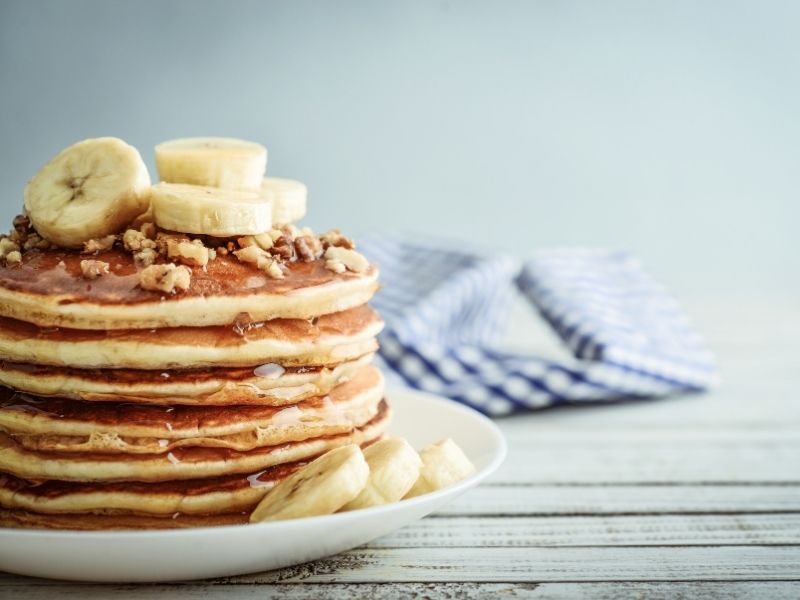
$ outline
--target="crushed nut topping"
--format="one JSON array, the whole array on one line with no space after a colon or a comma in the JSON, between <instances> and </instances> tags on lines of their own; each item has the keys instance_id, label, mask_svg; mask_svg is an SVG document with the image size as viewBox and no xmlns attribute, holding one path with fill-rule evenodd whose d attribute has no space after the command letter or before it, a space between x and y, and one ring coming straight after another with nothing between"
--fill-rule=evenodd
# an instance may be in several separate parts
<instances>
[{"instance_id":1,"label":"crushed nut topping","mask_svg":"<svg viewBox=\"0 0 800 600\"><path fill-rule=\"evenodd\" d=\"M283 279L285 275L278 261L263 249L256 245L250 245L233 252L240 262L248 263L263 271L272 278L277 279Z\"/></svg>"},{"instance_id":2,"label":"crushed nut topping","mask_svg":"<svg viewBox=\"0 0 800 600\"><path fill-rule=\"evenodd\" d=\"M152 249L156 248L156 242L145 234L144 232L134 229L127 229L123 235L123 244L126 250L133 252L137 252L143 249Z\"/></svg>"},{"instance_id":3,"label":"crushed nut topping","mask_svg":"<svg viewBox=\"0 0 800 600\"><path fill-rule=\"evenodd\" d=\"M287 263L299 261L308 263L324 259L325 267L336 273L352 272L363 273L370 267L367 259L354 250L355 243L336 228L318 236L308 227L298 228L295 224L278 225L264 233L223 239L200 235L195 240L184 234L168 231L160 231L152 221L152 215L145 214L140 217L123 233L89 240L84 243L82 254L95 254L110 250L117 244L131 254L140 272L140 286L145 289L173 293L187 288L191 279L191 270L183 266L207 268L209 261L233 255L241 262L249 264L275 279L284 279ZM7 263L20 262L24 252L33 249L47 249L52 245L36 232L27 216L19 215L13 219L13 228L8 235L0 236L0 261ZM83 260L80 265L84 277L94 279L110 272L109 264L96 260Z\"/></svg>"},{"instance_id":4,"label":"crushed nut topping","mask_svg":"<svg viewBox=\"0 0 800 600\"><path fill-rule=\"evenodd\" d=\"M310 235L304 235L295 239L294 243L296 255L305 262L312 262L322 256L323 252L323 247L322 243L317 237Z\"/></svg>"},{"instance_id":5,"label":"crushed nut topping","mask_svg":"<svg viewBox=\"0 0 800 600\"><path fill-rule=\"evenodd\" d=\"M167 246L167 251L168 257L176 259L185 264L192 266L206 266L209 260L209 249L204 246L201 241L197 240L191 241L181 241L169 240Z\"/></svg>"},{"instance_id":6,"label":"crushed nut topping","mask_svg":"<svg viewBox=\"0 0 800 600\"><path fill-rule=\"evenodd\" d=\"M83 277L89 279L95 279L101 276L109 273L110 266L109 263L103 261L88 259L81 260L80 266Z\"/></svg>"},{"instance_id":7,"label":"crushed nut topping","mask_svg":"<svg viewBox=\"0 0 800 600\"><path fill-rule=\"evenodd\" d=\"M334 259L332 260L326 260L325 267L330 270L334 272L339 274L343 273L347 270L345 264L339 260Z\"/></svg>"},{"instance_id":8,"label":"crushed nut topping","mask_svg":"<svg viewBox=\"0 0 800 600\"><path fill-rule=\"evenodd\" d=\"M355 249L355 244L353 240L343 235L339 229L332 229L320 236L320 239L326 249L331 246L338 247L342 247L350 250Z\"/></svg>"},{"instance_id":9,"label":"crushed nut topping","mask_svg":"<svg viewBox=\"0 0 800 600\"><path fill-rule=\"evenodd\" d=\"M20 233L26 233L30 230L31 226L29 217L21 214L14 217L13 222L13 226L16 231Z\"/></svg>"},{"instance_id":10,"label":"crushed nut topping","mask_svg":"<svg viewBox=\"0 0 800 600\"><path fill-rule=\"evenodd\" d=\"M16 252L20 251L20 247L18 243L7 237L2 237L0 240L0 258L7 259L8 255L12 252Z\"/></svg>"},{"instance_id":11,"label":"crushed nut topping","mask_svg":"<svg viewBox=\"0 0 800 600\"><path fill-rule=\"evenodd\" d=\"M84 246L83 253L88 254L97 253L103 251L110 250L113 246L117 239L117 235L111 234L102 238L92 239L84 242Z\"/></svg>"},{"instance_id":12,"label":"crushed nut topping","mask_svg":"<svg viewBox=\"0 0 800 600\"><path fill-rule=\"evenodd\" d=\"M191 279L191 271L186 267L169 263L167 264L153 264L143 269L139 274L140 280L139 284L144 289L154 291L161 291L167 293L175 293L176 290L186 290L189 286Z\"/></svg>"},{"instance_id":13,"label":"crushed nut topping","mask_svg":"<svg viewBox=\"0 0 800 600\"><path fill-rule=\"evenodd\" d=\"M134 251L133 256L136 264L142 267L148 267L154 263L158 255L155 249L151 248L144 248L135 253Z\"/></svg>"},{"instance_id":14,"label":"crushed nut topping","mask_svg":"<svg viewBox=\"0 0 800 600\"><path fill-rule=\"evenodd\" d=\"M327 260L326 267L337 272L342 272L337 270L339 267L335 263L337 261L343 264L348 270L358 273L366 272L369 266L369 262L363 255L353 250L342 247L332 246L327 248L324 255ZM330 267L328 263L333 263Z\"/></svg>"},{"instance_id":15,"label":"crushed nut topping","mask_svg":"<svg viewBox=\"0 0 800 600\"><path fill-rule=\"evenodd\" d=\"M30 233L32 234L28 234L23 244L23 249L28 250L36 248L37 249L46 249L51 246L50 242L35 233Z\"/></svg>"},{"instance_id":16,"label":"crushed nut topping","mask_svg":"<svg viewBox=\"0 0 800 600\"><path fill-rule=\"evenodd\" d=\"M292 261L296 258L293 240L284 235L275 240L270 252L274 255L276 255L285 261Z\"/></svg>"}]
</instances>

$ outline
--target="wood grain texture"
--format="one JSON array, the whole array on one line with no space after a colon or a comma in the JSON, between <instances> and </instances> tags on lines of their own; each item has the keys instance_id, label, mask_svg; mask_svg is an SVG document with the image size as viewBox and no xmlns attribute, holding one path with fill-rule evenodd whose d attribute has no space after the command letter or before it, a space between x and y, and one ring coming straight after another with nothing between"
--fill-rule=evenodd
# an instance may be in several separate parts
<instances>
[{"instance_id":1,"label":"wood grain texture","mask_svg":"<svg viewBox=\"0 0 800 600\"><path fill-rule=\"evenodd\" d=\"M395 533L376 540L366 547L373 548L398 548L433 547L448 548L471 547L591 546L679 546L800 544L800 514L768 514L724 516L706 515L676 516L552 517L504 517L488 519L460 518L429 518L406 527Z\"/></svg>"},{"instance_id":2,"label":"wood grain texture","mask_svg":"<svg viewBox=\"0 0 800 600\"><path fill-rule=\"evenodd\" d=\"M633 514L704 514L792 512L800 511L800 485L779 485L775 486L753 485L579 485L568 486L519 484L514 486L484 485L463 496L438 514L456 516L503 516Z\"/></svg>"},{"instance_id":3,"label":"wood grain texture","mask_svg":"<svg viewBox=\"0 0 800 600\"><path fill-rule=\"evenodd\" d=\"M671 600L677 598L702 598L706 600L742 600L755 598L778 600L795 600L800 594L800 582L682 582L672 583L650 582L599 582L595 583L513 583L491 584L459 583L304 584L276 584L272 585L244 584L229 585L221 584L122 585L66 585L58 589L58 598L65 600L147 600L154 598L164 598L172 600L208 600L220 598L227 600L336 600L344 598L368 598L373 600L483 600L496 597L513 599L554 600L590 599L599 600ZM53 600L53 589L49 586L12 585L1 589L10 598L27 598L31 600Z\"/></svg>"}]
</instances>

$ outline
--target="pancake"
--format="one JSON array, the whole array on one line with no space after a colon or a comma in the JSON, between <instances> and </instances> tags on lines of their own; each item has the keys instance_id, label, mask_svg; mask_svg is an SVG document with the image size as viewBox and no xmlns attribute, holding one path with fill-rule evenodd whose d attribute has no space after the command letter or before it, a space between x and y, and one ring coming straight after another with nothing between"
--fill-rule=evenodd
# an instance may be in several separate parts
<instances>
[{"instance_id":1,"label":"pancake","mask_svg":"<svg viewBox=\"0 0 800 600\"><path fill-rule=\"evenodd\" d=\"M172 295L145 290L139 287L138 267L130 253L117 249L97 253L91 258L111 264L110 273L90 281L82 277L80 263L87 256L71 250L32 250L25 251L19 264L0 264L0 316L27 321L43 327L62 327L101 330L190 326L195 327L230 324L241 313L249 314L254 321L282 318L305 319L348 309L368 302L377 288L378 269L372 266L363 274L350 272L336 273L326 268L322 259L307 263L300 261L287 264L285 279L273 279L232 256L218 256L203 268L192 268L191 283L187 291Z\"/></svg>"},{"instance_id":2,"label":"pancake","mask_svg":"<svg viewBox=\"0 0 800 600\"><path fill-rule=\"evenodd\" d=\"M207 478L239 473L251 473L277 465L306 459L342 445L353 443L364 444L381 435L388 425L392 414L385 400L380 403L378 412L372 420L350 433L316 438L274 446L266 446L243 452L224 448L194 447L181 447L165 454L129 454L87 453L77 454L28 450L20 445L10 435L0 433L0 470L24 479L35 480L88 481L163 481Z\"/></svg>"},{"instance_id":3,"label":"pancake","mask_svg":"<svg viewBox=\"0 0 800 600\"><path fill-rule=\"evenodd\" d=\"M375 415L383 395L384 381L380 371L367 365L350 381L334 388L328 396L313 399L288 407L245 406L234 409L227 407L160 407L129 404L97 403L89 404L78 401L36 398L6 390L0 390L0 428L24 448L44 451L161 454L183 447L193 446L227 448L241 451L350 432L371 420Z\"/></svg>"},{"instance_id":4,"label":"pancake","mask_svg":"<svg viewBox=\"0 0 800 600\"><path fill-rule=\"evenodd\" d=\"M46 329L18 320L0 318L0 355L5 361L80 368L171 369L210 367L241 367L273 362L286 366L330 364L360 357L377 349L375 337L382 329L383 323L377 313L366 304L355 308L309 320L299 319L278 319L262 322L249 322L217 327L180 327L140 330L96 331L58 328Z\"/></svg>"},{"instance_id":5,"label":"pancake","mask_svg":"<svg viewBox=\"0 0 800 600\"><path fill-rule=\"evenodd\" d=\"M0 385L39 396L53 396L76 400L104 402L113 401L143 404L196 405L255 405L282 406L329 393L334 386L348 380L374 357L371 353L357 359L333 365L317 365L293 367L283 367L275 363L243 368L212 368L166 371L118 369L79 369L0 361Z\"/></svg>"},{"instance_id":6,"label":"pancake","mask_svg":"<svg viewBox=\"0 0 800 600\"><path fill-rule=\"evenodd\" d=\"M30 482L7 475L0 474L0 507L49 514L90 512L97 514L145 514L170 517L176 513L199 515L239 512L252 509L276 483L291 474L306 462L296 462L276 466L250 475L240 475L198 480L155 483L124 482L93 484L54 481Z\"/></svg>"},{"instance_id":7,"label":"pancake","mask_svg":"<svg viewBox=\"0 0 800 600\"><path fill-rule=\"evenodd\" d=\"M149 529L169 529L232 525L241 525L249 523L249 513L245 512L229 514L195 515L185 515L177 513L171 517L135 515L60 514L43 514L19 510L0 510L0 527L17 528L85 530L126 530Z\"/></svg>"}]
</instances>

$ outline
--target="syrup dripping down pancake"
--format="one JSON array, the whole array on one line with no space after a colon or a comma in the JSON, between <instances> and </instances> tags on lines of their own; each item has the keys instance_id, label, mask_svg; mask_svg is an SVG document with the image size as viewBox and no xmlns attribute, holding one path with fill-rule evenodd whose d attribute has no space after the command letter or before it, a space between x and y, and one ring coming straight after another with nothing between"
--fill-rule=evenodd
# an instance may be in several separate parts
<instances>
[{"instance_id":1,"label":"syrup dripping down pancake","mask_svg":"<svg viewBox=\"0 0 800 600\"><path fill-rule=\"evenodd\" d=\"M84 452L150 454L163 454L184 447L228 448L240 451L350 432L371 420L377 412L384 390L384 380L379 370L367 365L351 380L333 389L329 396L311 399L289 407L246 406L236 407L160 407L119 403L87 403L68 400L37 398L0 389L0 427L22 447L31 450L77 453Z\"/></svg>"},{"instance_id":2,"label":"syrup dripping down pancake","mask_svg":"<svg viewBox=\"0 0 800 600\"><path fill-rule=\"evenodd\" d=\"M89 452L81 453L46 452L29 450L21 446L10 435L0 433L0 470L27 480L90 481L164 481L216 477L237 473L251 473L277 465L307 459L339 446L353 443L364 444L382 435L391 418L391 410L383 399L374 418L351 433L320 437L274 446L266 446L247 451L238 451L225 448L195 447L181 447L165 454L116 454Z\"/></svg>"},{"instance_id":3,"label":"syrup dripping down pancake","mask_svg":"<svg viewBox=\"0 0 800 600\"><path fill-rule=\"evenodd\" d=\"M301 461L279 465L248 475L236 475L205 479L152 483L130 482L95 483L50 481L40 482L30 482L8 475L0 474L0 508L51 514L76 513L153 515L170 517L177 512L190 515L207 515L219 513L231 513L251 510L276 483L288 476L305 463Z\"/></svg>"},{"instance_id":4,"label":"syrup dripping down pancake","mask_svg":"<svg viewBox=\"0 0 800 600\"><path fill-rule=\"evenodd\" d=\"M76 251L62 250L31 250L24 252L21 263L0 265L0 316L27 321L43 327L62 327L102 330L191 326L196 327L230 324L241 314L249 314L254 321L282 318L307 319L352 308L368 302L377 288L378 269L372 266L363 274L348 272L338 274L325 268L325 261L287 263L285 279L275 280L231 256L219 256L204 268L194 267L189 290L174 295L144 290L139 285L138 268L131 254L114 248L90 257L110 264L110 273L91 281L82 277L80 263L86 256Z\"/></svg>"},{"instance_id":5,"label":"syrup dripping down pancake","mask_svg":"<svg viewBox=\"0 0 800 600\"><path fill-rule=\"evenodd\" d=\"M138 515L68 514L43 514L20 510L8 510L0 509L0 527L41 529L84 530L133 530L190 528L247 524L249 520L249 512L202 515L188 515L177 513L170 517Z\"/></svg>"},{"instance_id":6,"label":"syrup dripping down pancake","mask_svg":"<svg viewBox=\"0 0 800 600\"><path fill-rule=\"evenodd\" d=\"M161 405L192 405L213 406L246 405L282 406L329 393L336 385L346 382L362 367L368 364L374 356L370 353L354 360L336 364L284 367L275 363L266 363L257 367L231 368L212 368L181 370L82 369L7 362L0 362L0 385L37 396L54 397L96 402L120 402Z\"/></svg>"},{"instance_id":7,"label":"syrup dripping down pancake","mask_svg":"<svg viewBox=\"0 0 800 600\"><path fill-rule=\"evenodd\" d=\"M98 331L67 329L45 329L17 320L0 318L0 355L5 361L78 368L177 369L212 367L244 367L273 362L286 366L329 364L358 358L377 349L375 337L382 329L383 323L377 313L366 304L346 311L325 315L313 320L293 319L277 319L263 322L213 327L184 327L141 330Z\"/></svg>"}]
</instances>

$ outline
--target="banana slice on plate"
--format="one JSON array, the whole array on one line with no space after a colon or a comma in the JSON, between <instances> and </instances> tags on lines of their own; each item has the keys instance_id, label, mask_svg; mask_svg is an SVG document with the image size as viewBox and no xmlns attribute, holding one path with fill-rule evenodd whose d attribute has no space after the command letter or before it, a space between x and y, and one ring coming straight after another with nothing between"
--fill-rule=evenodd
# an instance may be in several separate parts
<instances>
[{"instance_id":1,"label":"banana slice on plate","mask_svg":"<svg viewBox=\"0 0 800 600\"><path fill-rule=\"evenodd\" d=\"M267 493L250 516L250 522L271 521L332 514L356 497L366 485L369 475L369 467L358 445L350 444L330 451L305 466L278 484Z\"/></svg>"},{"instance_id":2,"label":"banana slice on plate","mask_svg":"<svg viewBox=\"0 0 800 600\"><path fill-rule=\"evenodd\" d=\"M264 177L261 186L262 194L267 198L271 199L273 204L273 211L272 215L273 223L282 225L296 222L305 216L307 200L307 187L301 182L289 179L272 177Z\"/></svg>"},{"instance_id":3,"label":"banana slice on plate","mask_svg":"<svg viewBox=\"0 0 800 600\"><path fill-rule=\"evenodd\" d=\"M79 247L86 241L118 232L136 217L147 210L149 201L150 176L138 151L120 139L110 137L83 140L65 149L48 162L29 182L24 191L24 205L31 222L38 233L51 242L62 247Z\"/></svg>"},{"instance_id":4,"label":"banana slice on plate","mask_svg":"<svg viewBox=\"0 0 800 600\"><path fill-rule=\"evenodd\" d=\"M422 462L422 466L419 477L405 498L409 498L428 493L447 487L470 476L475 472L475 468L458 445L452 439L448 438L423 449L419 452Z\"/></svg>"},{"instance_id":5,"label":"banana slice on plate","mask_svg":"<svg viewBox=\"0 0 800 600\"><path fill-rule=\"evenodd\" d=\"M185 184L159 183L151 187L151 199L154 222L161 228L184 233L201 234L218 237L227 237L241 235L254 235L266 232L271 228L272 204L257 191L235 190Z\"/></svg>"},{"instance_id":6,"label":"banana slice on plate","mask_svg":"<svg viewBox=\"0 0 800 600\"><path fill-rule=\"evenodd\" d=\"M200 137L170 140L157 145L155 149L156 166L161 180L168 183L182 183L230 189L250 189L257 190L260 186L266 169L267 159L267 148L254 142L231 138Z\"/></svg>"},{"instance_id":7,"label":"banana slice on plate","mask_svg":"<svg viewBox=\"0 0 800 600\"><path fill-rule=\"evenodd\" d=\"M356 498L344 506L342 510L351 510L370 507L399 501L407 494L419 477L422 462L416 451L405 439L397 437L389 437L372 444L362 451L370 469L370 476L365 487Z\"/></svg>"}]
</instances>

